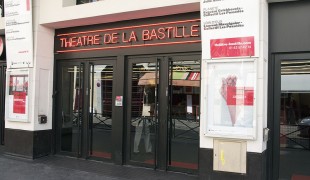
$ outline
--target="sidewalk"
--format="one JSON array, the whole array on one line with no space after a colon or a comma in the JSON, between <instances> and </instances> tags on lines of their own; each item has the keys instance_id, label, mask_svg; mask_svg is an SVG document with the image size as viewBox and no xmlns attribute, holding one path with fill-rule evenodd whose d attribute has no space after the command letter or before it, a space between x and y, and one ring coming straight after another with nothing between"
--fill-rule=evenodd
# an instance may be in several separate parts
<instances>
[{"instance_id":1,"label":"sidewalk","mask_svg":"<svg viewBox=\"0 0 310 180\"><path fill-rule=\"evenodd\" d=\"M28 160L11 157L4 155L0 150L0 179L3 180L74 180L123 180L127 179L136 180L162 180L166 179L173 180L197 180L199 177L185 174L168 172L136 167L131 167L116 165L108 163L60 156L55 156L53 155L34 160Z\"/></svg>"}]
</instances>

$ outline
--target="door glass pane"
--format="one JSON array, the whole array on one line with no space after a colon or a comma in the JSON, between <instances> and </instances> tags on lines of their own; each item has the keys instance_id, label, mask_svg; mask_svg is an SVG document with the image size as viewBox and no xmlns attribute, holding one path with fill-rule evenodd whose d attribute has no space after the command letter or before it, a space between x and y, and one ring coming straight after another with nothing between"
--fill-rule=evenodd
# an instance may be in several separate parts
<instances>
[{"instance_id":1,"label":"door glass pane","mask_svg":"<svg viewBox=\"0 0 310 180\"><path fill-rule=\"evenodd\" d=\"M156 93L157 89L158 77L158 68L156 63L138 63L132 65L131 94L131 131L130 136L131 140L130 151L131 151L130 158L131 160L147 164L155 164L155 128L157 112L157 108L155 104L157 104Z\"/></svg>"},{"instance_id":2,"label":"door glass pane","mask_svg":"<svg viewBox=\"0 0 310 180\"><path fill-rule=\"evenodd\" d=\"M111 141L112 131L112 96L113 74L113 66L109 65L91 65L90 68L90 103L89 111L90 113L90 138L91 142L90 149L90 155L94 157L104 158L111 159L112 155Z\"/></svg>"},{"instance_id":3,"label":"door glass pane","mask_svg":"<svg viewBox=\"0 0 310 180\"><path fill-rule=\"evenodd\" d=\"M61 123L61 151L73 152L73 153L78 155L80 153L81 135L82 118L83 90L83 65L77 66L71 65L73 66L66 66L62 67L61 92L61 118L62 116Z\"/></svg>"},{"instance_id":4,"label":"door glass pane","mask_svg":"<svg viewBox=\"0 0 310 180\"><path fill-rule=\"evenodd\" d=\"M281 66L281 94L280 129L280 179L310 179L310 173L309 169L310 165L310 84L310 67L309 69L310 60L304 61L298 60L294 61L282 61Z\"/></svg>"},{"instance_id":5,"label":"door glass pane","mask_svg":"<svg viewBox=\"0 0 310 180\"><path fill-rule=\"evenodd\" d=\"M198 169L198 161L199 139L199 132L200 120L199 116L200 94L200 61L178 61L170 62L169 89L169 111L170 113L168 127L168 133L169 153L168 166L189 169Z\"/></svg>"},{"instance_id":6,"label":"door glass pane","mask_svg":"<svg viewBox=\"0 0 310 180\"><path fill-rule=\"evenodd\" d=\"M0 144L4 144L4 132L5 122L4 118L5 110L5 80L6 68L5 63L0 63Z\"/></svg>"}]
</instances>

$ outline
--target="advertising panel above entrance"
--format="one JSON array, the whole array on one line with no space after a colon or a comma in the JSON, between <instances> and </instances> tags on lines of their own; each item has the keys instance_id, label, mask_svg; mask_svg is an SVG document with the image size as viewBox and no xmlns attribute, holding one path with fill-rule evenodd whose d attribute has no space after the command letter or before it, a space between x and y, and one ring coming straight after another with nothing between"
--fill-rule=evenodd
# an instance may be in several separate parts
<instances>
[{"instance_id":1,"label":"advertising panel above entrance","mask_svg":"<svg viewBox=\"0 0 310 180\"><path fill-rule=\"evenodd\" d=\"M155 23L127 26L108 28L101 28L84 31L80 31L56 34L55 43L56 46L55 51L57 53L78 52L83 51L88 51L103 50L121 48L127 48L151 46L156 46L177 44L196 43L201 43L200 32L200 19L190 19L184 20Z\"/></svg>"}]
</instances>

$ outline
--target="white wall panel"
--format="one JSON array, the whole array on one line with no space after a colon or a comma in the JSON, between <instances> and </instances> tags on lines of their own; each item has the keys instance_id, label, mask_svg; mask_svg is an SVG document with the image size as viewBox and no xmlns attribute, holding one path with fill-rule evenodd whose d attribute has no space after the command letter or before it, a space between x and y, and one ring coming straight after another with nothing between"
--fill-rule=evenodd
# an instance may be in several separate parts
<instances>
[{"instance_id":1,"label":"white wall panel","mask_svg":"<svg viewBox=\"0 0 310 180\"><path fill-rule=\"evenodd\" d=\"M132 0L128 1L120 0L106 0L92 3L63 7L63 0L45 0L40 2L41 9L40 10L40 24L55 28L59 28L94 24L117 21L140 18L158 16L186 12L199 11L199 0L147 0L149 1L141 0Z\"/></svg>"}]
</instances>

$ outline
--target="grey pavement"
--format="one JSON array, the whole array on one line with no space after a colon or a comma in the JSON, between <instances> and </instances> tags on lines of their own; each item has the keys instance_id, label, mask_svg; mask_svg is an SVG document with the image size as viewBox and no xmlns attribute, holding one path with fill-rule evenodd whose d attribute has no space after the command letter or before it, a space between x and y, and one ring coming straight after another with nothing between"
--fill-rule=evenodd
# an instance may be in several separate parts
<instances>
[{"instance_id":1,"label":"grey pavement","mask_svg":"<svg viewBox=\"0 0 310 180\"><path fill-rule=\"evenodd\" d=\"M29 160L7 156L0 152L0 180L123 180L127 179L136 180L162 180L166 179L173 180L197 180L198 176L192 175L162 171L137 167L125 166L117 165L110 163L75 158L53 155L33 160Z\"/></svg>"}]
</instances>

